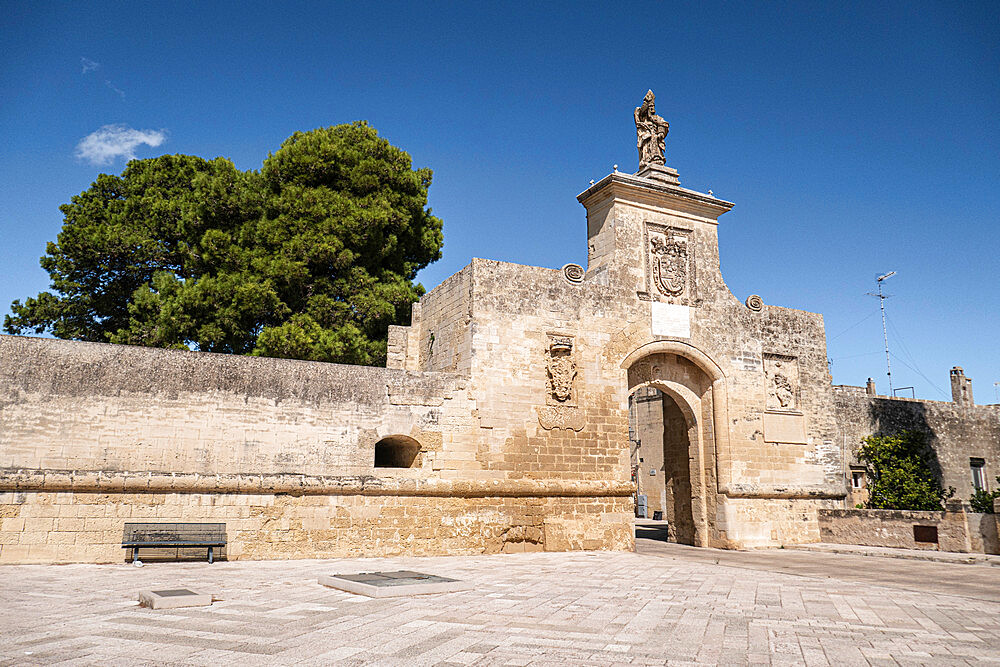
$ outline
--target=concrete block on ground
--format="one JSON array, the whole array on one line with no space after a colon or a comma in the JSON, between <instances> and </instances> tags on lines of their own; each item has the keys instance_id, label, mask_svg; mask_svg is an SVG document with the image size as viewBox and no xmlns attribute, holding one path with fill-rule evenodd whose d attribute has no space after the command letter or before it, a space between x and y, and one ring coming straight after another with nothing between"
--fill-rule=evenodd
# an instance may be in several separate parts
<instances>
[{"instance_id":1,"label":"concrete block on ground","mask_svg":"<svg viewBox=\"0 0 1000 667\"><path fill-rule=\"evenodd\" d=\"M175 589L165 589L141 591L139 595L139 602L143 606L155 609L172 609L176 608L210 606L212 602L212 595L201 593L184 588Z\"/></svg>"},{"instance_id":2,"label":"concrete block on ground","mask_svg":"<svg viewBox=\"0 0 1000 667\"><path fill-rule=\"evenodd\" d=\"M436 575L432 575L409 571L397 571L393 572L371 572L365 573L324 575L319 578L319 583L325 586L374 598L393 597L452 592L467 590L473 588L470 583Z\"/></svg>"}]
</instances>

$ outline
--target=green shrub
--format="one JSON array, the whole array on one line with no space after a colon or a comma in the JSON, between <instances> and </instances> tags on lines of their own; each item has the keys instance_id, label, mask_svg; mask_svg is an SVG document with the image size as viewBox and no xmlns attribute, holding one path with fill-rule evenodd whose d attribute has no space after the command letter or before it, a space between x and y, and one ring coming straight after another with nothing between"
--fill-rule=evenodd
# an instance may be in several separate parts
<instances>
[{"instance_id":1,"label":"green shrub","mask_svg":"<svg viewBox=\"0 0 1000 667\"><path fill-rule=\"evenodd\" d=\"M994 500L1000 497L1000 476L996 476L997 487L993 492L988 492L984 490L978 490L974 492L970 499L970 505L973 512L994 514Z\"/></svg>"},{"instance_id":2,"label":"green shrub","mask_svg":"<svg viewBox=\"0 0 1000 667\"><path fill-rule=\"evenodd\" d=\"M943 502L954 495L954 488L945 491L934 471L936 456L928 444L925 433L917 431L902 431L890 436L868 436L857 453L857 459L866 464L869 496L865 506L869 509L881 509L931 511L944 511Z\"/></svg>"}]
</instances>

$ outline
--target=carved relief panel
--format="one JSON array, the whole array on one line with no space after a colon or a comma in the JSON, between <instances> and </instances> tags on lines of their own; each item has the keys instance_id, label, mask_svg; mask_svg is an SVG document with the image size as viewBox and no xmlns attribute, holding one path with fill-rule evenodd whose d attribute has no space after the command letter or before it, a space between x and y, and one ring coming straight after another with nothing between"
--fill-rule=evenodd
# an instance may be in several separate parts
<instances>
[{"instance_id":1,"label":"carved relief panel","mask_svg":"<svg viewBox=\"0 0 1000 667\"><path fill-rule=\"evenodd\" d=\"M796 358L788 356L769 354L764 354L764 362L766 397L766 410L793 411L798 411L798 368Z\"/></svg>"},{"instance_id":2,"label":"carved relief panel","mask_svg":"<svg viewBox=\"0 0 1000 667\"><path fill-rule=\"evenodd\" d=\"M557 334L548 334L548 347L546 351L546 406L537 408L539 425L544 429L570 429L578 432L585 427L586 421L583 411L576 406L577 400L575 381L578 372L574 353L574 340L572 336Z\"/></svg>"},{"instance_id":3,"label":"carved relief panel","mask_svg":"<svg viewBox=\"0 0 1000 667\"><path fill-rule=\"evenodd\" d=\"M640 298L683 305L691 305L695 299L695 246L692 239L692 230L655 223L646 222L644 238L646 278L646 291L639 294Z\"/></svg>"},{"instance_id":4,"label":"carved relief panel","mask_svg":"<svg viewBox=\"0 0 1000 667\"><path fill-rule=\"evenodd\" d=\"M763 359L766 402L765 411L762 416L764 437L765 442L797 444L808 444L805 415L801 412L799 402L799 376L798 363L795 357L773 354L764 354Z\"/></svg>"},{"instance_id":5,"label":"carved relief panel","mask_svg":"<svg viewBox=\"0 0 1000 667\"><path fill-rule=\"evenodd\" d=\"M574 383L577 374L577 370L573 352L573 338L569 336L549 334L546 365L548 388L546 399L547 405L576 405Z\"/></svg>"}]
</instances>

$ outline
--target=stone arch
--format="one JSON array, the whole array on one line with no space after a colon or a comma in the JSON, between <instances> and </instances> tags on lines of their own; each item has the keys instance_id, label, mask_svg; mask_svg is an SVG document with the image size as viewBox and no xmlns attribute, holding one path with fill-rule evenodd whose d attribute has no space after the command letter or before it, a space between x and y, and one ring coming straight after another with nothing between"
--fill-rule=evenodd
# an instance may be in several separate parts
<instances>
[{"instance_id":1,"label":"stone arch","mask_svg":"<svg viewBox=\"0 0 1000 667\"><path fill-rule=\"evenodd\" d=\"M374 444L374 468L410 468L414 466L421 448L420 443L412 437L400 434L395 434L383 438Z\"/></svg>"},{"instance_id":2,"label":"stone arch","mask_svg":"<svg viewBox=\"0 0 1000 667\"><path fill-rule=\"evenodd\" d=\"M728 427L726 423L726 377L720 366L706 354L691 345L678 341L655 341L640 346L624 357L621 366L627 376L627 396L644 386L656 387L673 402L683 416L687 426L687 456L689 468L691 517L694 525L691 543L699 546L725 546L725 539L717 528L715 519L720 489L718 474L721 458L725 459L728 452Z\"/></svg>"},{"instance_id":3,"label":"stone arch","mask_svg":"<svg viewBox=\"0 0 1000 667\"><path fill-rule=\"evenodd\" d=\"M659 353L671 354L685 358L696 365L710 377L713 382L725 378L725 375L721 368L711 357L692 345L680 341L662 340L647 343L635 349L626 356L620 364L620 368L627 369L642 358Z\"/></svg>"}]
</instances>

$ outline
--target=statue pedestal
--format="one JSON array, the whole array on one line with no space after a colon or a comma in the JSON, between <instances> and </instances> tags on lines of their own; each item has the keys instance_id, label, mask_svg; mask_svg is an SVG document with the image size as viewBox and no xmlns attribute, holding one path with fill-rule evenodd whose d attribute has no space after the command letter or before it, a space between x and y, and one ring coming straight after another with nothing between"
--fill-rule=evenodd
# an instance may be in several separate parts
<instances>
[{"instance_id":1,"label":"statue pedestal","mask_svg":"<svg viewBox=\"0 0 1000 667\"><path fill-rule=\"evenodd\" d=\"M678 170L662 165L647 163L640 163L639 170L635 175L639 177L674 185L680 185Z\"/></svg>"}]
</instances>

